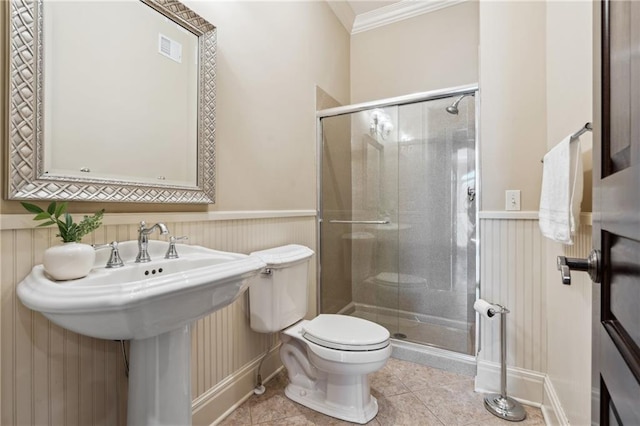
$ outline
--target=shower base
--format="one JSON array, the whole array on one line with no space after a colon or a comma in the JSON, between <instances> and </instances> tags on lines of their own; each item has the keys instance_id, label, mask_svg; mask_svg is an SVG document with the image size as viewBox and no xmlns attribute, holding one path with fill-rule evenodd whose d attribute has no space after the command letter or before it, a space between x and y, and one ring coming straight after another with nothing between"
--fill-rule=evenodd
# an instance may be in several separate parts
<instances>
[{"instance_id":1,"label":"shower base","mask_svg":"<svg viewBox=\"0 0 640 426\"><path fill-rule=\"evenodd\" d=\"M392 357L398 359L437 368L443 370L473 377L477 376L477 359L473 356L459 353L427 345L410 342L404 340L392 339Z\"/></svg>"},{"instance_id":2,"label":"shower base","mask_svg":"<svg viewBox=\"0 0 640 426\"><path fill-rule=\"evenodd\" d=\"M362 304L351 304L339 313L358 317L369 320L387 328L392 337L397 334L404 337L398 337L405 341L431 346L467 355L473 355L475 329L473 325L463 322L437 318L422 314L408 312Z\"/></svg>"}]
</instances>

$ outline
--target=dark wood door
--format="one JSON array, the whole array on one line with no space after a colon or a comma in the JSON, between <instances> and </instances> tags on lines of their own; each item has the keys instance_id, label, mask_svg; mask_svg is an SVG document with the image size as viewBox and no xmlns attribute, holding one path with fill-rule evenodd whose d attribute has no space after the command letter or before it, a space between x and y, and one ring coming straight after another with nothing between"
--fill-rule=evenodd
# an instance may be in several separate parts
<instances>
[{"instance_id":1,"label":"dark wood door","mask_svg":"<svg viewBox=\"0 0 640 426\"><path fill-rule=\"evenodd\" d=\"M596 5L596 35L600 40L600 52L596 54L595 81L595 102L596 134L594 140L594 173L593 240L595 248L601 250L602 266L602 284L594 284L593 339L593 423L604 425L640 425L640 1L604 1Z\"/></svg>"}]
</instances>

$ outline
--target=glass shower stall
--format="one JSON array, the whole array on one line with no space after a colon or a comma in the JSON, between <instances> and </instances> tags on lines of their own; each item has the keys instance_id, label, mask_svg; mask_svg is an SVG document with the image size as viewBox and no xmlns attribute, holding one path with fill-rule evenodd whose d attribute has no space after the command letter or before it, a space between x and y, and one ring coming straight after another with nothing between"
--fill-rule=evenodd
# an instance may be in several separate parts
<instances>
[{"instance_id":1,"label":"glass shower stall","mask_svg":"<svg viewBox=\"0 0 640 426\"><path fill-rule=\"evenodd\" d=\"M477 267L476 144L477 87L468 86L319 111L319 181L320 261L319 312L348 314L368 319L386 327L394 338L473 355L475 348L475 313L473 309L478 281Z\"/></svg>"}]
</instances>

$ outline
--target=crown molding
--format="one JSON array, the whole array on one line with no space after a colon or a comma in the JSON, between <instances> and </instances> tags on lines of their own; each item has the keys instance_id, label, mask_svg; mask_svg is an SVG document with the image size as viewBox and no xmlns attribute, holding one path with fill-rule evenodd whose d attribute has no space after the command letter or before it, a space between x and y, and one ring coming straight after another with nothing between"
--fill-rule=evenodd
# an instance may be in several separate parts
<instances>
[{"instance_id":1,"label":"crown molding","mask_svg":"<svg viewBox=\"0 0 640 426\"><path fill-rule=\"evenodd\" d=\"M339 20L348 32L351 33L354 23L356 16L353 10L350 6L347 1L327 1L327 3L334 13Z\"/></svg>"},{"instance_id":2,"label":"crown molding","mask_svg":"<svg viewBox=\"0 0 640 426\"><path fill-rule=\"evenodd\" d=\"M356 16L351 29L345 26L350 31L352 35L421 15L459 4L469 0L401 0L399 2L362 14Z\"/></svg>"}]
</instances>

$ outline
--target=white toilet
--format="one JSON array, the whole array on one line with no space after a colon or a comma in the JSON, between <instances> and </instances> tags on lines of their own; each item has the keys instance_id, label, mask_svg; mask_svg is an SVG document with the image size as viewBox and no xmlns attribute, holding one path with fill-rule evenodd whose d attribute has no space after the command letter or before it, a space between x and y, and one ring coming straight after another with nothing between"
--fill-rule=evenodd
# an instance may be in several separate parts
<instances>
[{"instance_id":1,"label":"white toilet","mask_svg":"<svg viewBox=\"0 0 640 426\"><path fill-rule=\"evenodd\" d=\"M363 319L348 316L322 314L311 320L302 320L307 312L307 289L309 261L314 252L306 246L289 245L252 253L266 263L267 267L260 276L254 279L249 288L251 329L265 333L282 331L281 359L288 372L290 382L285 391L287 397L318 412L350 422L367 423L378 413L377 401L371 394L367 375L382 368L391 354L390 335L384 327Z\"/></svg>"}]
</instances>

